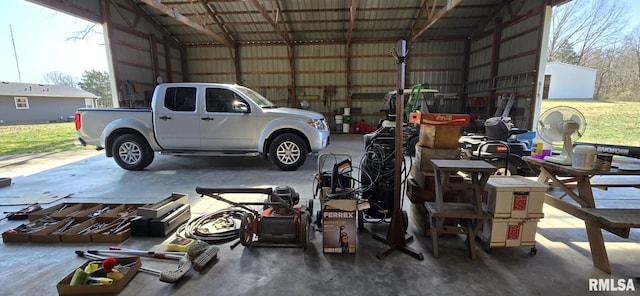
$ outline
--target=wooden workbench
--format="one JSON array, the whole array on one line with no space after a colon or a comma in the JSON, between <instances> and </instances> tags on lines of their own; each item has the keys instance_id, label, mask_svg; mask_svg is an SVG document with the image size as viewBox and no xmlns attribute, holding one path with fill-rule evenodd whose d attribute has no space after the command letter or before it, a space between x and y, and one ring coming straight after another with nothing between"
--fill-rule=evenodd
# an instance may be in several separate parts
<instances>
[{"instance_id":1,"label":"wooden workbench","mask_svg":"<svg viewBox=\"0 0 640 296\"><path fill-rule=\"evenodd\" d=\"M597 208L592 191L593 187L640 187L640 171L624 171L614 168L607 171L597 170L583 170L542 160L529 157L522 158L529 164L540 168L539 181L561 190L565 194L559 197L546 193L545 203L585 221L585 226L591 251L594 266L610 274L611 270L602 233L602 228L623 238L629 238L630 228L640 228L640 209L620 208ZM563 196L568 196L575 201L578 205L562 200Z\"/></svg>"}]
</instances>

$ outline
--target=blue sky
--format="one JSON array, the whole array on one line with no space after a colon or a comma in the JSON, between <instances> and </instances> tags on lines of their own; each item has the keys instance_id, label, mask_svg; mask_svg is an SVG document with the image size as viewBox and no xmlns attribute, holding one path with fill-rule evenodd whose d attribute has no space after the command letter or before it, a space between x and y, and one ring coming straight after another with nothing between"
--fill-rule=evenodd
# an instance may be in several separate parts
<instances>
[{"instance_id":1,"label":"blue sky","mask_svg":"<svg viewBox=\"0 0 640 296\"><path fill-rule=\"evenodd\" d=\"M44 83L43 76L47 73L56 71L68 74L79 80L84 71L94 69L101 71L108 71L107 60L103 34L93 34L84 40L74 41L65 40L74 35L74 32L81 31L91 22L80 19L22 0L0 0L0 81L19 82L18 69L11 40L11 26L13 33L22 82L29 83ZM103 28L99 25L95 27L101 32Z\"/></svg>"},{"instance_id":2,"label":"blue sky","mask_svg":"<svg viewBox=\"0 0 640 296\"><path fill-rule=\"evenodd\" d=\"M0 0L0 81L19 82L21 77L21 82L34 83L45 83L43 76L47 73L56 71L68 74L79 80L84 70L91 70L108 71L107 60L104 42L104 36L100 34L93 34L84 40L74 41L66 40L70 37L74 36L74 32L82 31L90 22L80 19L22 0ZM625 1L631 6L629 28L640 25L640 19L634 16L640 15L640 0L606 0L610 1ZM20 72L19 74L11 38L10 25L12 29ZM98 24L95 28L101 32L102 28Z\"/></svg>"}]
</instances>

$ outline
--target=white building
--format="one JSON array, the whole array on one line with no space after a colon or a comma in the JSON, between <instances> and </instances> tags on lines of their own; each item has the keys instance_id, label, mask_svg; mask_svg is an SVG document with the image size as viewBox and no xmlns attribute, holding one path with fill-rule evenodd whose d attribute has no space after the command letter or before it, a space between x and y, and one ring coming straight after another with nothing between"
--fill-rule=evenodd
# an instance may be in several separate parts
<instances>
[{"instance_id":1,"label":"white building","mask_svg":"<svg viewBox=\"0 0 640 296\"><path fill-rule=\"evenodd\" d=\"M545 86L548 86L548 99L593 99L597 71L596 69L559 62L547 62L545 70Z\"/></svg>"}]
</instances>

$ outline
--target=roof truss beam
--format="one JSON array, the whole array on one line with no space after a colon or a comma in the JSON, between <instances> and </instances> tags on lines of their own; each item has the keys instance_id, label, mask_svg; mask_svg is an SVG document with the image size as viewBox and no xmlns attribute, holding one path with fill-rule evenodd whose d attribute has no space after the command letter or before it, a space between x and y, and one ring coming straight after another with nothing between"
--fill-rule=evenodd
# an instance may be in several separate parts
<instances>
[{"instance_id":1,"label":"roof truss beam","mask_svg":"<svg viewBox=\"0 0 640 296\"><path fill-rule=\"evenodd\" d=\"M258 10L260 13L270 24L276 31L279 36L283 39L286 44L291 44L291 39L290 39L288 30L285 25L284 31L280 29L280 27L278 24L278 20L282 11L277 2L274 4L279 7L275 10L276 16L276 21L271 17L263 5L257 0L250 0L253 4Z\"/></svg>"},{"instance_id":2,"label":"roof truss beam","mask_svg":"<svg viewBox=\"0 0 640 296\"><path fill-rule=\"evenodd\" d=\"M444 17L447 12L462 2L462 0L444 0L446 1L445 5L441 9L436 12L435 9L437 0L434 0L432 7L427 13L427 23L421 28L417 31L412 33L409 38L409 44L413 43L425 32L438 21ZM428 4L424 6L428 9Z\"/></svg>"},{"instance_id":3,"label":"roof truss beam","mask_svg":"<svg viewBox=\"0 0 640 296\"><path fill-rule=\"evenodd\" d=\"M204 25L200 24L181 14L174 8L162 4L156 0L140 0L140 2L145 4L159 11L165 15L172 17L179 22L180 22L212 38L216 41L228 47L233 47L233 43L224 36L220 35L209 30Z\"/></svg>"}]
</instances>

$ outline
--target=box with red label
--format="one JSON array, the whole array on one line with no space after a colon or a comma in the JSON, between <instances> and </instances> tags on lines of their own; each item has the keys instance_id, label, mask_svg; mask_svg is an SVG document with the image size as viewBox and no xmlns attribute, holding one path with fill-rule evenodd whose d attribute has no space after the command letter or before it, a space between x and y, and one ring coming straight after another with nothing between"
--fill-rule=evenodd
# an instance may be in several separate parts
<instances>
[{"instance_id":1,"label":"box with red label","mask_svg":"<svg viewBox=\"0 0 640 296\"><path fill-rule=\"evenodd\" d=\"M507 247L530 246L535 246L535 237L537 229L537 224L540 219L485 219L478 233L478 237L485 242L488 247Z\"/></svg>"},{"instance_id":2,"label":"box with red label","mask_svg":"<svg viewBox=\"0 0 640 296\"><path fill-rule=\"evenodd\" d=\"M436 113L426 113L414 112L410 113L409 120L410 123L420 124L437 125L460 126L468 126L470 123L470 115L466 114L458 114Z\"/></svg>"},{"instance_id":3,"label":"box with red label","mask_svg":"<svg viewBox=\"0 0 640 296\"><path fill-rule=\"evenodd\" d=\"M488 181L482 195L482 201L483 209L487 212L494 218L544 218L543 208L544 200L547 187L545 184L525 178L521 176L491 176Z\"/></svg>"}]
</instances>

